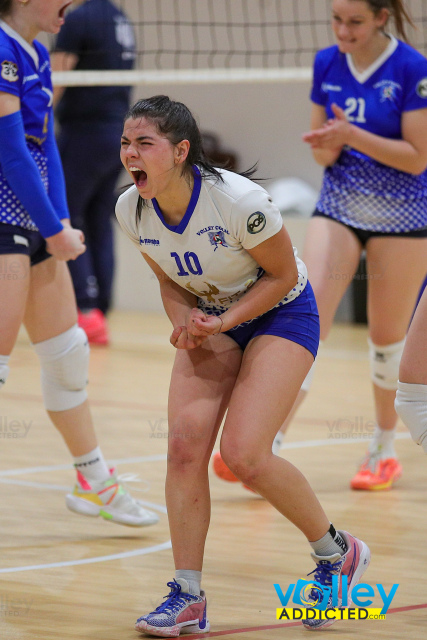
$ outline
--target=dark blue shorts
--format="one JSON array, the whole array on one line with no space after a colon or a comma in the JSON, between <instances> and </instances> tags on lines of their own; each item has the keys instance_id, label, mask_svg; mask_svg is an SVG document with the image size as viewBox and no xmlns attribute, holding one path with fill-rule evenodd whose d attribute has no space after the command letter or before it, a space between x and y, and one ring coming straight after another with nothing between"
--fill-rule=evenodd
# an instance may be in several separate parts
<instances>
[{"instance_id":1,"label":"dark blue shorts","mask_svg":"<svg viewBox=\"0 0 427 640\"><path fill-rule=\"evenodd\" d=\"M244 326L237 327L226 332L244 351L251 339L261 335L272 335L284 338L301 345L311 352L314 358L316 357L319 343L320 331L318 310L314 294L311 286L308 281L306 287L296 299L280 307L275 308Z\"/></svg>"},{"instance_id":2,"label":"dark blue shorts","mask_svg":"<svg viewBox=\"0 0 427 640\"><path fill-rule=\"evenodd\" d=\"M37 264L52 256L46 251L46 243L39 231L34 231L26 229L17 225L13 225L4 223L0 223L0 254L24 254L30 257L31 267Z\"/></svg>"},{"instance_id":3,"label":"dark blue shorts","mask_svg":"<svg viewBox=\"0 0 427 640\"><path fill-rule=\"evenodd\" d=\"M325 217L346 227L355 234L362 246L364 248L370 238L377 237L395 237L418 238L423 238L427 237L427 227L405 232L383 232L366 230L354 227L346 223L334 218L316 209L312 215L312 217Z\"/></svg>"}]
</instances>

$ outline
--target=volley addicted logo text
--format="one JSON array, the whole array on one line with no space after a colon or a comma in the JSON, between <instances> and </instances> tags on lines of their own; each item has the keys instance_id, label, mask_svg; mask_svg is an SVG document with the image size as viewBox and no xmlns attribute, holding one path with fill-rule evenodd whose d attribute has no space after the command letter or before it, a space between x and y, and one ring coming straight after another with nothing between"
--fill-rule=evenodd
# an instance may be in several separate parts
<instances>
[{"instance_id":1,"label":"volley addicted logo text","mask_svg":"<svg viewBox=\"0 0 427 640\"><path fill-rule=\"evenodd\" d=\"M376 584L378 594L382 601L382 607L371 607L375 593L374 587L366 583L360 583L353 587L349 593L348 586L348 580L346 574L341 577L334 575L330 586L326 586L316 581L298 580L296 584L290 584L284 594L280 584L273 584L282 607L276 609L276 618L280 620L345 620L349 619L360 620L385 620L387 612L396 593L399 584L393 584L388 594L382 584ZM297 606L293 608L287 606L292 596L292 603Z\"/></svg>"},{"instance_id":2,"label":"volley addicted logo text","mask_svg":"<svg viewBox=\"0 0 427 640\"><path fill-rule=\"evenodd\" d=\"M247 222L247 229L250 234L256 234L260 232L265 228L266 224L266 217L262 212L258 211L250 215Z\"/></svg>"}]
</instances>

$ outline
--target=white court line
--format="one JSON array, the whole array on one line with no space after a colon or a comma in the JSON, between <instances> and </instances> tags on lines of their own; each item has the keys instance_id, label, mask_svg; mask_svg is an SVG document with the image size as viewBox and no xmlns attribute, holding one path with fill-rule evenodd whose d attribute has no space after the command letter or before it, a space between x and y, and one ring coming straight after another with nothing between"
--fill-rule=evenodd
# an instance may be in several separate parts
<instances>
[{"instance_id":1,"label":"white court line","mask_svg":"<svg viewBox=\"0 0 427 640\"><path fill-rule=\"evenodd\" d=\"M4 470L0 471L0 477L30 474L74 469L73 464L65 464L61 465L57 465L37 467L9 470ZM114 460L107 461L113 465L118 464L133 463L150 462L166 460L166 454L161 454L159 455L125 458Z\"/></svg>"},{"instance_id":2,"label":"white court line","mask_svg":"<svg viewBox=\"0 0 427 640\"><path fill-rule=\"evenodd\" d=\"M359 433L355 432L355 438L345 438L346 433L339 434L340 438L333 437L326 439L318 440L300 441L288 443L283 443L280 449L300 449L310 447L333 445L338 445L355 444L363 442L368 442L372 437L361 438ZM400 433L396 433L395 438L398 439L408 439L411 437L409 433L402 432Z\"/></svg>"},{"instance_id":3,"label":"white court line","mask_svg":"<svg viewBox=\"0 0 427 640\"><path fill-rule=\"evenodd\" d=\"M360 434L355 431L355 438L343 438L345 437L291 442L286 442L282 444L281 449L297 449L321 446L355 444L368 441L371 438L359 438ZM2 477L57 471L73 469L73 464L68 464L64 465L57 465L9 470L4 470L0 471L0 483ZM167 457L165 453L157 455L117 459L107 461L111 464L128 464L159 461L165 461ZM400 432L395 435L395 439L410 439L410 434L406 432ZM50 485L45 486L50 488ZM70 489L67 486L66 490Z\"/></svg>"},{"instance_id":4,"label":"white court line","mask_svg":"<svg viewBox=\"0 0 427 640\"><path fill-rule=\"evenodd\" d=\"M12 568L0 569L0 574L14 573L18 572L56 568L60 568L74 566L83 565L120 559L139 556L157 552L160 551L171 548L171 542L170 540L164 543L150 547L111 555L103 556L80 560L59 562L47 564L34 565Z\"/></svg>"},{"instance_id":5,"label":"white court line","mask_svg":"<svg viewBox=\"0 0 427 640\"><path fill-rule=\"evenodd\" d=\"M155 546L117 554L73 561L68 561L37 565L0 569L0 574L14 573L18 572L83 565L144 555L171 548L171 540ZM352 444L360 442L360 437L352 439L336 438L317 440L300 441L282 444L281 449L299 449L319 446ZM0 476L13 476L28 473L36 473L50 471L71 469L73 465L57 465L48 467L39 467L16 470L1 471ZM69 487L39 483L0 478L0 484L14 484L36 488L66 491ZM151 456L121 459L114 461L114 464L127 463L135 463L166 460L166 455ZM145 501L137 500L144 505L166 513L166 507ZM395 434L396 439L409 439L411 434L403 432Z\"/></svg>"}]
</instances>

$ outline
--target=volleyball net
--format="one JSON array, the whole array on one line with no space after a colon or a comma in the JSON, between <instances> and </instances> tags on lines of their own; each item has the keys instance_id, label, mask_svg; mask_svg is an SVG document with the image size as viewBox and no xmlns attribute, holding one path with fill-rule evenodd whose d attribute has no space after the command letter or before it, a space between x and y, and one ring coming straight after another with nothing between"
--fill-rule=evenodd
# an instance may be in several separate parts
<instances>
[{"instance_id":1,"label":"volleyball net","mask_svg":"<svg viewBox=\"0 0 427 640\"><path fill-rule=\"evenodd\" d=\"M174 83L178 84L310 81L312 62L316 51L334 43L331 25L331 0L115 0L116 5L126 13L132 23L136 40L136 67L130 71L83 71L55 72L53 82L66 86L89 85L133 85ZM416 27L407 29L411 44L427 56L427 0L407 0L406 4ZM99 22L102 29L102 15Z\"/></svg>"}]
</instances>

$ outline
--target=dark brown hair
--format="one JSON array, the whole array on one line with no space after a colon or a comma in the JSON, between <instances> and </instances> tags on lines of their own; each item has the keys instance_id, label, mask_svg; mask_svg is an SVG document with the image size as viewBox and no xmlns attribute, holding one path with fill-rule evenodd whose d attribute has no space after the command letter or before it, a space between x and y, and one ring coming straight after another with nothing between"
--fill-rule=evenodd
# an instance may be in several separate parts
<instances>
[{"instance_id":1,"label":"dark brown hair","mask_svg":"<svg viewBox=\"0 0 427 640\"><path fill-rule=\"evenodd\" d=\"M190 111L183 103L171 100L167 95L158 95L140 100L133 104L125 116L125 121L130 118L135 119L144 118L156 126L158 131L167 138L173 146L184 140L188 140L190 144L189 152L183 167L183 174L188 174L193 171L193 165L197 165L200 169L202 177L211 177L220 182L224 181L221 172L213 166L203 149L201 133L194 117ZM256 164L248 170L239 174L249 178L256 172ZM147 204L139 197L137 208L137 220L141 215L141 208Z\"/></svg>"},{"instance_id":2,"label":"dark brown hair","mask_svg":"<svg viewBox=\"0 0 427 640\"><path fill-rule=\"evenodd\" d=\"M413 27L415 26L410 16L403 0L365 0L374 14L378 14L383 9L388 9L394 20L397 34L406 41L408 40L405 28L405 23L407 23Z\"/></svg>"}]
</instances>

